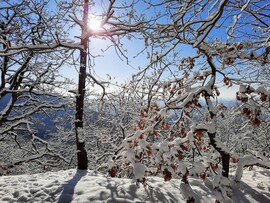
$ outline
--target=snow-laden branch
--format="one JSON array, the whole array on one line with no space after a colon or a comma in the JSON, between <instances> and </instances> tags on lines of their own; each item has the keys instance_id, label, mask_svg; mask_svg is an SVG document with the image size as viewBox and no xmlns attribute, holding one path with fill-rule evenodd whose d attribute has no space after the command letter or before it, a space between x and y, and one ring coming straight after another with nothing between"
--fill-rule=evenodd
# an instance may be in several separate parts
<instances>
[{"instance_id":1,"label":"snow-laden branch","mask_svg":"<svg viewBox=\"0 0 270 203\"><path fill-rule=\"evenodd\" d=\"M60 48L77 49L83 49L83 47L80 42L76 43L71 43L59 41L57 42L45 44L36 45L28 44L15 46L11 46L5 49L0 49L0 56L10 56L18 54L25 51L31 51L35 53L41 53L52 52L56 50L56 48Z\"/></svg>"},{"instance_id":2,"label":"snow-laden branch","mask_svg":"<svg viewBox=\"0 0 270 203\"><path fill-rule=\"evenodd\" d=\"M196 39L195 44L194 42L193 47L200 47L198 46L202 43L209 33L213 28L216 24L216 23L222 15L225 6L228 2L228 0L222 0L218 8L212 15L208 16L204 23L202 23L202 24L196 31L197 37L200 39Z\"/></svg>"},{"instance_id":3,"label":"snow-laden branch","mask_svg":"<svg viewBox=\"0 0 270 203\"><path fill-rule=\"evenodd\" d=\"M247 155L245 156L239 159L239 160L237 164L237 170L236 170L234 179L236 182L240 182L241 179L243 174L243 168L245 167L254 166L254 165L269 169L270 169L270 160L268 158L264 157L264 160L261 160L256 157L253 155Z\"/></svg>"},{"instance_id":4,"label":"snow-laden branch","mask_svg":"<svg viewBox=\"0 0 270 203\"><path fill-rule=\"evenodd\" d=\"M62 160L67 163L69 163L69 160L68 160L64 157L61 155L56 153L44 152L45 153L41 153L29 156L30 157L23 158L19 160L12 163L11 166L18 165L24 163L30 162L33 161L38 160L44 157L48 157L57 158Z\"/></svg>"},{"instance_id":5,"label":"snow-laden branch","mask_svg":"<svg viewBox=\"0 0 270 203\"><path fill-rule=\"evenodd\" d=\"M101 85L103 84L99 82L95 77L88 73L87 72L86 76L93 80L95 83L101 87L103 92L101 97L101 101L103 101L103 99L106 93L104 85Z\"/></svg>"},{"instance_id":6,"label":"snow-laden branch","mask_svg":"<svg viewBox=\"0 0 270 203\"><path fill-rule=\"evenodd\" d=\"M69 15L70 18L82 28L84 27L84 22L83 21L78 19L77 16L73 15Z\"/></svg>"},{"instance_id":7,"label":"snow-laden branch","mask_svg":"<svg viewBox=\"0 0 270 203\"><path fill-rule=\"evenodd\" d=\"M25 124L31 124L33 123L26 119L22 119L16 122L11 123L9 126L4 128L0 129L0 133L3 134L5 134L9 132L10 131L11 131L17 127L17 126Z\"/></svg>"}]
</instances>

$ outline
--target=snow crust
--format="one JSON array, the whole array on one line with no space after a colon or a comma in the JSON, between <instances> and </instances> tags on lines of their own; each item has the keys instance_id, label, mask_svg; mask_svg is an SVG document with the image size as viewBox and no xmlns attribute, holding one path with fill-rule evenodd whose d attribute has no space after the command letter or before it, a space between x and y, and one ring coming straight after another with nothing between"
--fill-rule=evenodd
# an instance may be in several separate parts
<instances>
[{"instance_id":1,"label":"snow crust","mask_svg":"<svg viewBox=\"0 0 270 203\"><path fill-rule=\"evenodd\" d=\"M71 169L63 171L42 173L29 175L5 176L0 177L0 203L23 202L29 202L34 203L38 202L79 203L101 203L105 202L110 203L114 202L137 203L169 202L174 203L184 203L189 196L187 192L181 195L180 187L182 191L190 191L189 186L181 184L181 180L177 179L173 179L165 183L163 178L153 177L148 177L147 182L148 186L144 187L138 187L131 179L117 178L112 178L93 171L84 171ZM270 171L255 167L251 170L244 170L243 175L242 182L238 183L232 181L233 195L233 202L248 202L257 203L270 202L270 187L269 183ZM207 177L205 183L201 179L190 178L189 181L196 202L206 203L215 202L215 193L209 177ZM141 166L137 165L139 170L142 170Z\"/></svg>"}]
</instances>

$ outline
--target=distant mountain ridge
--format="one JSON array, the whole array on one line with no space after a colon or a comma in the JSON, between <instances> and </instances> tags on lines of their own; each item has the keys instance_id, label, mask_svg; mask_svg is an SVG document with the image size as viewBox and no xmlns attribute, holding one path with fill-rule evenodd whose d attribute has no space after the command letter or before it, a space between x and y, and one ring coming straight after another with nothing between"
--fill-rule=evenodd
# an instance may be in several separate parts
<instances>
[{"instance_id":1,"label":"distant mountain ridge","mask_svg":"<svg viewBox=\"0 0 270 203\"><path fill-rule=\"evenodd\" d=\"M42 138L45 139L49 138L52 133L56 132L57 128L55 126L60 124L59 122L55 122L55 118L57 117L62 119L65 120L65 117L70 116L72 117L74 114L74 110L66 108L64 111L64 109L54 112L54 115L49 116L48 114L44 113L39 113L32 115L33 120L35 121L34 124L35 129L36 128L37 132L37 136ZM219 99L219 103L223 103L226 106L233 106L238 104L239 102L235 99ZM6 106L9 101L10 97L11 96L6 96L3 98L1 98L0 103L0 113ZM91 116L90 120L95 120L95 116L96 118L98 116L98 112L92 112L88 115L92 114L90 115L94 114ZM72 124L68 122L64 123L63 125L63 121L62 124L65 128L70 129L72 128ZM204 103L204 100L201 101Z\"/></svg>"},{"instance_id":2,"label":"distant mountain ridge","mask_svg":"<svg viewBox=\"0 0 270 203\"><path fill-rule=\"evenodd\" d=\"M59 118L63 119L67 116L69 116L73 115L73 111L71 109L65 108L66 109L61 109L57 111L51 111L48 113L42 112L44 113L37 113L32 115L31 117L31 121L33 121L34 125L33 124L34 127L37 131L37 136L44 139L48 138L52 133L56 132L57 129L55 125L60 123L56 121L55 122L55 118ZM11 98L11 94L7 94L4 98L0 98L0 115L2 112L6 107L8 103ZM65 128L71 128L71 126L67 121L65 124ZM50 101L50 97L46 96L47 97L41 98Z\"/></svg>"}]
</instances>

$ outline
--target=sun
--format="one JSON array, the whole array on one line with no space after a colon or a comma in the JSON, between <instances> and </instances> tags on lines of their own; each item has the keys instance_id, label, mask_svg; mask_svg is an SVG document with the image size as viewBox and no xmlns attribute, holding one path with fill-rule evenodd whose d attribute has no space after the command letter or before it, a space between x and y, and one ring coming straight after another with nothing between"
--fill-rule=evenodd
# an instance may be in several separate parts
<instances>
[{"instance_id":1,"label":"sun","mask_svg":"<svg viewBox=\"0 0 270 203\"><path fill-rule=\"evenodd\" d=\"M91 30L96 31L100 30L101 28L101 20L100 20L94 16L92 16L89 18L89 22L88 23Z\"/></svg>"}]
</instances>

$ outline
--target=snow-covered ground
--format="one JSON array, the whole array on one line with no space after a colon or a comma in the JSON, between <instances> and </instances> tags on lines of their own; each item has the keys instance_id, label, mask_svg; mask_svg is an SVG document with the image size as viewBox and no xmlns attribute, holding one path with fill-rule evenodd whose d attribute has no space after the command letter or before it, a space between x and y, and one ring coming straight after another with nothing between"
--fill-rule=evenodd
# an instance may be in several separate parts
<instances>
[{"instance_id":1,"label":"snow-covered ground","mask_svg":"<svg viewBox=\"0 0 270 203\"><path fill-rule=\"evenodd\" d=\"M91 171L77 171L73 169L69 170L56 172L51 172L29 175L5 176L0 177L0 203L19 202L31 202L35 203L44 202L52 202L65 203L76 202L80 203L93 202L127 203L132 202L140 203L157 202L164 202L168 203L185 202L182 197L179 191L180 184L180 180L173 179L169 182L164 182L163 178L152 177L148 177L148 185L146 188L142 186L138 187L132 180L126 179L111 178L107 176ZM257 202L262 203L270 203L270 171L255 168L250 171L245 169L243 179L239 184L232 181L233 192L233 202L238 203L253 203ZM190 179L190 183L195 194L196 202L203 202L207 203L214 202L215 198L211 183L206 179L205 183L198 179Z\"/></svg>"}]
</instances>

